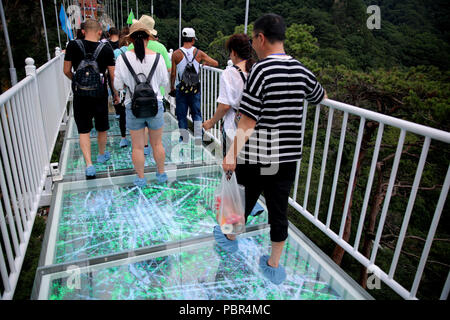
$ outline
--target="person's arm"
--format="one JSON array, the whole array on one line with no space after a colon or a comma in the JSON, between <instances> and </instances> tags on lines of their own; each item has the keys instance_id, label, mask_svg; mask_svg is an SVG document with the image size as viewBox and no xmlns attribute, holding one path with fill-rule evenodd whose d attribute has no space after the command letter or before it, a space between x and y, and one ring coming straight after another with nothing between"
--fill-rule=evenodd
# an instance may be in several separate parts
<instances>
[{"instance_id":1,"label":"person's arm","mask_svg":"<svg viewBox=\"0 0 450 320\"><path fill-rule=\"evenodd\" d=\"M256 120L249 117L244 114L241 114L241 118L238 124L238 126L234 140L230 148L223 161L222 167L225 172L230 171L235 171L236 165L236 160L237 156L241 151L244 146L249 139L253 132L256 125Z\"/></svg>"},{"instance_id":2,"label":"person's arm","mask_svg":"<svg viewBox=\"0 0 450 320\"><path fill-rule=\"evenodd\" d=\"M73 53L74 49L73 47L73 43L72 41L68 43L66 48L67 50L64 57L63 73L71 80L72 80L73 76L72 70L73 62Z\"/></svg>"},{"instance_id":3,"label":"person's arm","mask_svg":"<svg viewBox=\"0 0 450 320\"><path fill-rule=\"evenodd\" d=\"M304 76L304 81L306 85L305 87L306 99L308 102L315 105L320 103L323 99L328 99L328 97L325 90L316 78L315 75L310 72L306 72Z\"/></svg>"},{"instance_id":4,"label":"person's arm","mask_svg":"<svg viewBox=\"0 0 450 320\"><path fill-rule=\"evenodd\" d=\"M170 86L170 82L165 62L160 60L158 64L158 68L159 78L160 80L159 87L163 87L166 92L167 92Z\"/></svg>"},{"instance_id":5,"label":"person's arm","mask_svg":"<svg viewBox=\"0 0 450 320\"><path fill-rule=\"evenodd\" d=\"M207 130L211 129L217 122L221 120L230 109L231 107L231 102L230 97L232 96L231 91L233 91L233 86L236 86L232 82L232 78L230 78L230 69L226 69L222 74L220 78L219 87L219 95L217 99L218 106L215 113L211 119L207 120L203 123L203 129Z\"/></svg>"},{"instance_id":6,"label":"person's arm","mask_svg":"<svg viewBox=\"0 0 450 320\"><path fill-rule=\"evenodd\" d=\"M204 64L205 65L213 67L218 67L218 61L210 57L204 52L200 50L199 51L198 56L200 57L199 62Z\"/></svg>"},{"instance_id":7,"label":"person's arm","mask_svg":"<svg viewBox=\"0 0 450 320\"><path fill-rule=\"evenodd\" d=\"M112 89L114 97L114 102L115 104L119 104L120 102L119 94L117 90L114 88L115 72L115 66L107 66L110 80L110 88Z\"/></svg>"},{"instance_id":8,"label":"person's arm","mask_svg":"<svg viewBox=\"0 0 450 320\"><path fill-rule=\"evenodd\" d=\"M115 70L114 75L114 82L113 82L115 90L121 91L122 90L123 90L125 85L121 75L121 70L123 59L120 55L116 62Z\"/></svg>"},{"instance_id":9,"label":"person's arm","mask_svg":"<svg viewBox=\"0 0 450 320\"><path fill-rule=\"evenodd\" d=\"M72 69L72 61L64 61L64 65L63 70L64 73L71 81L73 76Z\"/></svg>"},{"instance_id":10,"label":"person's arm","mask_svg":"<svg viewBox=\"0 0 450 320\"><path fill-rule=\"evenodd\" d=\"M181 61L179 56L180 52L181 51L177 50L172 54L172 67L171 71L170 84L171 92L175 90L176 71L176 65Z\"/></svg>"},{"instance_id":11,"label":"person's arm","mask_svg":"<svg viewBox=\"0 0 450 320\"><path fill-rule=\"evenodd\" d=\"M169 56L169 54L165 46L161 45L162 47L162 52L161 54L164 59L165 64L169 73L171 73L172 64L171 60Z\"/></svg>"},{"instance_id":12,"label":"person's arm","mask_svg":"<svg viewBox=\"0 0 450 320\"><path fill-rule=\"evenodd\" d=\"M219 121L224 117L226 113L230 110L231 106L225 104L219 103L217 108L216 111L211 119L207 120L203 123L203 127L206 131L210 129Z\"/></svg>"},{"instance_id":13,"label":"person's arm","mask_svg":"<svg viewBox=\"0 0 450 320\"><path fill-rule=\"evenodd\" d=\"M110 46L106 46L104 49L105 59L106 59L109 78L109 85L113 95L114 99L113 103L117 104L120 103L119 93L118 92L114 87L115 63L116 65L115 60L114 51L109 41L106 42Z\"/></svg>"}]
</instances>

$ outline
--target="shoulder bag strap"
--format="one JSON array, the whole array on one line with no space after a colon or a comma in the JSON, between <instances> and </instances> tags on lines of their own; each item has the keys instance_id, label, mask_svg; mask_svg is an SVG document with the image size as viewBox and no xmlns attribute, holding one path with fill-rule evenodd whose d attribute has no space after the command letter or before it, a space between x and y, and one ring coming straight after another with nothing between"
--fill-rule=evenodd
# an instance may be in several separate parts
<instances>
[{"instance_id":1,"label":"shoulder bag strap","mask_svg":"<svg viewBox=\"0 0 450 320\"><path fill-rule=\"evenodd\" d=\"M197 49L195 53L191 62L192 63L193 63L199 51L199 49L195 48Z\"/></svg>"},{"instance_id":2,"label":"shoulder bag strap","mask_svg":"<svg viewBox=\"0 0 450 320\"><path fill-rule=\"evenodd\" d=\"M180 50L188 62L189 62L188 58L185 52L183 52L185 51L180 48L179 50Z\"/></svg>"},{"instance_id":3,"label":"shoulder bag strap","mask_svg":"<svg viewBox=\"0 0 450 320\"><path fill-rule=\"evenodd\" d=\"M94 52L93 57L95 61L98 57L101 51L105 45L106 44L102 42L101 41Z\"/></svg>"},{"instance_id":4,"label":"shoulder bag strap","mask_svg":"<svg viewBox=\"0 0 450 320\"><path fill-rule=\"evenodd\" d=\"M189 62L188 58L185 52L180 48L179 50L181 51L184 56L183 60L185 57L188 63ZM178 78L180 82L181 80L181 75L177 72L178 74ZM181 59L180 63L182 61Z\"/></svg>"},{"instance_id":5,"label":"shoulder bag strap","mask_svg":"<svg viewBox=\"0 0 450 320\"><path fill-rule=\"evenodd\" d=\"M129 62L126 56L126 53L121 54L121 55L127 67L137 84L141 83L135 72Z\"/></svg>"},{"instance_id":6,"label":"shoulder bag strap","mask_svg":"<svg viewBox=\"0 0 450 320\"><path fill-rule=\"evenodd\" d=\"M147 78L147 83L150 84L151 80L156 69L159 62L160 56L159 52L158 54L157 52L154 63L150 72Z\"/></svg>"},{"instance_id":7,"label":"shoulder bag strap","mask_svg":"<svg viewBox=\"0 0 450 320\"><path fill-rule=\"evenodd\" d=\"M86 53L83 42L81 41L83 40L78 39L76 40L75 41L75 42L78 46L82 52L84 58L86 55Z\"/></svg>"},{"instance_id":8,"label":"shoulder bag strap","mask_svg":"<svg viewBox=\"0 0 450 320\"><path fill-rule=\"evenodd\" d=\"M242 79L244 83L245 86L246 80L246 79L243 72L237 65L233 65L233 67L237 69L239 72Z\"/></svg>"}]
</instances>

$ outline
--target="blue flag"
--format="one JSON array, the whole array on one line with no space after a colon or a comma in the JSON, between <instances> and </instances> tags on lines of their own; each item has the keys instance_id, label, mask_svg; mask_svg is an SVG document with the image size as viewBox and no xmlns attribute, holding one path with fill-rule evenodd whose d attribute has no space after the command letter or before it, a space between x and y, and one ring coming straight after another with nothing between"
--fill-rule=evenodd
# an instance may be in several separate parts
<instances>
[{"instance_id":1,"label":"blue flag","mask_svg":"<svg viewBox=\"0 0 450 320\"><path fill-rule=\"evenodd\" d=\"M70 22L69 22L64 9L63 5L61 5L59 16L61 22L61 26L63 30L68 36L70 40L73 40L74 38L71 27L70 26Z\"/></svg>"}]
</instances>

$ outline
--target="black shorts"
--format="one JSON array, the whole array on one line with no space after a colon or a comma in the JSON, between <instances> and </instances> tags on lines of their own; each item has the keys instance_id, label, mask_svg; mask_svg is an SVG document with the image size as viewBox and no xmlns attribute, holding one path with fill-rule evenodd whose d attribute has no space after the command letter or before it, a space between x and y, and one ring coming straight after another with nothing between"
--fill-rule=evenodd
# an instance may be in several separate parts
<instances>
[{"instance_id":1,"label":"black shorts","mask_svg":"<svg viewBox=\"0 0 450 320\"><path fill-rule=\"evenodd\" d=\"M108 96L97 98L91 97L77 96L75 95L73 99L74 118L78 129L78 133L81 134L90 133L93 127L92 120L93 118L95 122L95 129L100 132L109 130L108 107Z\"/></svg>"},{"instance_id":2,"label":"black shorts","mask_svg":"<svg viewBox=\"0 0 450 320\"><path fill-rule=\"evenodd\" d=\"M295 178L296 167L297 161L278 164L278 169L275 174L266 175L261 172L262 169L268 169L268 166L253 164L237 164L236 171L236 176L239 184L245 186L245 211L246 219L254 207L262 192L265 198L268 211L268 222L271 227L270 233L271 241L276 242L286 241L288 234L288 227L287 210L289 194Z\"/></svg>"}]
</instances>

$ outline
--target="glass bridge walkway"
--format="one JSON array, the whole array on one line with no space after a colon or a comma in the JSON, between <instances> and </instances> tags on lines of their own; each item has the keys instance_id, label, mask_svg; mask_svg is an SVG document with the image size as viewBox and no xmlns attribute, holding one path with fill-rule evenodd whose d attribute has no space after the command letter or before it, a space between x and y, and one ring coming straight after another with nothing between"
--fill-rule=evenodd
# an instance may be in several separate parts
<instances>
[{"instance_id":1,"label":"glass bridge walkway","mask_svg":"<svg viewBox=\"0 0 450 320\"><path fill-rule=\"evenodd\" d=\"M266 210L258 216L250 216L245 233L239 236L239 252L229 255L216 245L212 232L216 222L213 207L213 195L222 175L221 160L215 157L219 133L217 126L208 136L214 142L200 146L178 143L179 135L172 101L166 111L163 141L166 152L166 171L170 179L164 184L156 184L155 165L152 154L146 157L146 177L150 184L141 189L133 185L134 173L131 157L131 147L120 148L118 121L111 113L107 148L111 153L111 159L103 165L96 164L97 179L86 181L84 174L84 164L71 111L70 82L62 74L63 54L57 49L54 58L37 70L31 57L26 60L26 77L0 96L0 276L0 298L12 299L23 263L35 217L40 206L50 205L50 212L31 298L48 300L79 299L343 299L373 299L369 294L292 224L281 261L287 272L287 280L277 287L264 278L258 268L259 257L270 252L269 228ZM427 156L431 144L448 149L450 133L423 126L327 99L317 106L304 106L302 130L310 130L304 148L304 159L297 164L294 187L289 202L290 208L296 211L404 299L415 299L449 190L450 182L450 169L440 174L442 185L429 205L433 215L429 225L424 227L427 237L411 283L407 284L397 278L396 272L410 218L414 215L414 203L423 171L428 167ZM405 143L412 135L423 144L406 210L399 224L400 231L390 266L379 266L377 259L381 247L380 243ZM386 131L389 138L399 136L385 197L369 255L361 251L368 205L371 200L377 161ZM355 233L350 240L343 237L365 125L369 121L378 125L376 140L369 155L372 159L364 171L366 182L361 194L362 208L359 216L353 216ZM210 118L215 110L221 69L201 67L202 114L205 119ZM57 165L51 162L57 139L62 132L64 141ZM348 187L344 203L335 203L336 190ZM441 299L447 299L450 287L450 272L442 290ZM344 147L353 150L353 159L342 160ZM96 134L92 131L92 153L94 160L97 153ZM349 166L349 175L340 177L341 164ZM330 146L331 127L337 134L335 146ZM356 122L355 129L346 136L349 121ZM324 141L323 148L315 147L318 137ZM265 208L262 196L259 203Z\"/></svg>"},{"instance_id":2,"label":"glass bridge walkway","mask_svg":"<svg viewBox=\"0 0 450 320\"><path fill-rule=\"evenodd\" d=\"M98 179L88 181L84 179L84 162L79 145L73 118L69 119L66 136L62 152L60 169L63 179L54 189L50 215L32 298L42 299L274 299L366 299L371 297L295 228L291 225L285 251L281 260L287 271L287 280L277 287L264 278L258 269L258 257L270 252L269 228L267 224L267 212L248 219L247 232L239 237L240 250L234 254L228 254L217 246L212 235L215 218L213 206L214 192L220 181L222 171L212 153L203 146L195 146L192 138L188 144L179 144L176 118L166 111L163 141L166 152L166 169L170 179L166 184L157 184L155 176L156 166L151 153L146 159L146 178L151 182L143 189L133 186L134 173L131 158L131 147L119 148L120 134L117 121L111 114L107 149L111 151L111 160L102 165L96 164ZM92 135L92 154L96 155L97 145L94 131Z\"/></svg>"}]
</instances>

